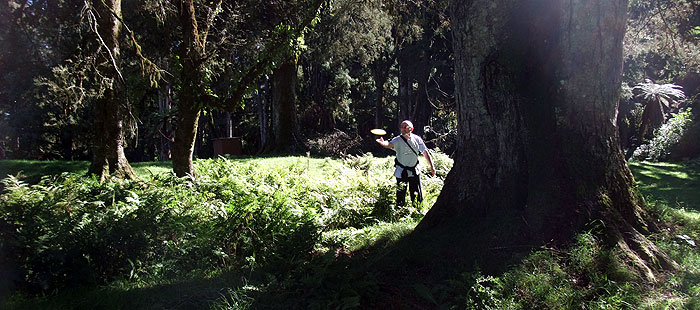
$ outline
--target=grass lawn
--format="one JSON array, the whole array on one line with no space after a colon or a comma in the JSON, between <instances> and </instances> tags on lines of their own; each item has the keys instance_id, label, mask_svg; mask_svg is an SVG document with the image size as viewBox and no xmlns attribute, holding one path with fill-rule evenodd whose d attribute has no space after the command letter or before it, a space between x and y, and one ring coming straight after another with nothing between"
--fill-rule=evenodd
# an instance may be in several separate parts
<instances>
[{"instance_id":1,"label":"grass lawn","mask_svg":"<svg viewBox=\"0 0 700 310\"><path fill-rule=\"evenodd\" d=\"M86 174L91 162L85 161L65 161L53 160L49 161L27 160L2 160L0 163L0 180L8 176L8 175L19 176L26 182L32 184L37 183L43 176L59 174L64 172ZM148 178L151 174L166 173L172 170L172 165L170 161L162 161L160 162L140 162L130 163L140 177Z\"/></svg>"},{"instance_id":2,"label":"grass lawn","mask_svg":"<svg viewBox=\"0 0 700 310\"><path fill-rule=\"evenodd\" d=\"M59 174L64 172L86 174L91 162L85 161L64 161L54 160L50 161L28 160L0 160L0 179L3 179L9 175L19 176L26 182L30 184L36 183L44 176ZM266 167L270 171L282 168L282 169L300 165L305 166L304 173L311 173L314 177L325 178L324 171L330 168L338 168L343 165L341 160L330 158L322 158L299 156L283 156L281 157L243 157L229 158L228 160L239 163L244 164L250 163ZM172 173L172 161L155 161L153 162L134 162L130 163L138 175L143 178L148 179L153 175L163 173ZM425 166L425 159L421 157L421 165Z\"/></svg>"},{"instance_id":3,"label":"grass lawn","mask_svg":"<svg viewBox=\"0 0 700 310\"><path fill-rule=\"evenodd\" d=\"M700 171L689 165L680 163L650 162L630 162L629 165L633 172L640 190L645 195L664 202L671 207L692 210L700 213Z\"/></svg>"}]
</instances>

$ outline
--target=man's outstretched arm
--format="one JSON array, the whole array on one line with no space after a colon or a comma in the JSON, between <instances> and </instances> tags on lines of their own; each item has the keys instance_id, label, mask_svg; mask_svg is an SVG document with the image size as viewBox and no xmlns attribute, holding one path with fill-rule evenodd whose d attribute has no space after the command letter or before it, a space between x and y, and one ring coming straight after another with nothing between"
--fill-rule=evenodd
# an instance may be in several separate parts
<instances>
[{"instance_id":1,"label":"man's outstretched arm","mask_svg":"<svg viewBox=\"0 0 700 310\"><path fill-rule=\"evenodd\" d=\"M385 148L392 149L394 147L392 143L386 140L385 140L381 137L377 139L376 138L376 142Z\"/></svg>"}]
</instances>

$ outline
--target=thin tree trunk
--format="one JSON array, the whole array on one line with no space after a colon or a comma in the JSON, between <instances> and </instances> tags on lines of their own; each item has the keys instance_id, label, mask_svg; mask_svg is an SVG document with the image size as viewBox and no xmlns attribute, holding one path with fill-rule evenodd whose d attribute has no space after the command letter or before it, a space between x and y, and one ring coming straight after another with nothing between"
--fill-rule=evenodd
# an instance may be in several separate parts
<instances>
[{"instance_id":1,"label":"thin tree trunk","mask_svg":"<svg viewBox=\"0 0 700 310\"><path fill-rule=\"evenodd\" d=\"M388 78L388 69L383 60L379 59L374 62L372 67L373 71L373 75L375 83L376 92L374 118L374 128L384 128L384 106L385 88L385 84Z\"/></svg>"},{"instance_id":2,"label":"thin tree trunk","mask_svg":"<svg viewBox=\"0 0 700 310\"><path fill-rule=\"evenodd\" d=\"M75 126L74 125L70 125L65 129L61 132L60 143L61 141L62 159L65 160L73 160L74 155L74 144L73 142L74 138L74 134L73 134Z\"/></svg>"},{"instance_id":3,"label":"thin tree trunk","mask_svg":"<svg viewBox=\"0 0 700 310\"><path fill-rule=\"evenodd\" d=\"M199 108L192 104L187 104L183 102L179 104L175 137L172 150L173 170L177 177L183 177L188 175L196 177L192 160L193 156L199 120L200 112ZM182 89L180 100L184 101L185 88Z\"/></svg>"},{"instance_id":4,"label":"thin tree trunk","mask_svg":"<svg viewBox=\"0 0 700 310\"><path fill-rule=\"evenodd\" d=\"M412 113L413 113L411 118L415 127L414 132L419 135L424 135L424 127L430 124L430 119L432 115L432 106L429 101L427 91L431 69L429 60L428 51L424 51L419 62L417 63L418 67L417 71L418 83L418 90L414 96L415 100L415 104Z\"/></svg>"},{"instance_id":5,"label":"thin tree trunk","mask_svg":"<svg viewBox=\"0 0 700 310\"><path fill-rule=\"evenodd\" d=\"M655 281L651 266L676 267L674 263L643 236L654 229L642 208L643 200L634 189L634 180L619 148L615 119L621 81L622 45L626 19L626 0L527 1L505 0L452 2L457 104L458 108L459 133L455 164L436 203L416 229L415 235L441 236L452 241L452 247L442 249L432 255L458 261L461 255L480 260L487 265L505 264L508 259L490 259L497 256L512 258L510 252L496 249L511 249L518 246L536 247L546 243L560 244L570 241L572 236L594 221L601 223L609 245L618 248L642 278Z\"/></svg>"},{"instance_id":6,"label":"thin tree trunk","mask_svg":"<svg viewBox=\"0 0 700 310\"><path fill-rule=\"evenodd\" d=\"M408 69L410 65L406 59L407 56L400 56L398 57L399 61L398 94L398 105L399 109L398 114L397 126L404 120L410 119L412 112L411 107L412 109L413 81Z\"/></svg>"},{"instance_id":7,"label":"thin tree trunk","mask_svg":"<svg viewBox=\"0 0 700 310\"><path fill-rule=\"evenodd\" d=\"M136 178L136 175L126 158L124 153L123 114L123 88L124 82L119 73L119 67L121 60L119 37L121 30L121 23L119 19L121 15L121 0L107 0L103 1L94 1L93 5L96 10L97 27L100 43L102 44L101 63L98 68L101 75L109 78L110 82L103 96L95 102L95 134L93 144L93 159L88 173L97 174L102 181L111 174L120 178Z\"/></svg>"},{"instance_id":8,"label":"thin tree trunk","mask_svg":"<svg viewBox=\"0 0 700 310\"><path fill-rule=\"evenodd\" d=\"M169 116L163 119L159 127L159 133L158 133L160 145L159 150L159 160L164 161L171 159L172 135L172 125ZM160 115L169 115L172 107L172 97L170 84L166 84L158 90L158 104Z\"/></svg>"},{"instance_id":9,"label":"thin tree trunk","mask_svg":"<svg viewBox=\"0 0 700 310\"><path fill-rule=\"evenodd\" d=\"M260 141L259 151L262 151L263 147L267 144L268 134L268 114L269 106L268 102L267 97L269 90L268 84L268 80L264 78L264 82L261 82L259 86L260 91L257 93L256 97L258 116L259 123Z\"/></svg>"}]
</instances>

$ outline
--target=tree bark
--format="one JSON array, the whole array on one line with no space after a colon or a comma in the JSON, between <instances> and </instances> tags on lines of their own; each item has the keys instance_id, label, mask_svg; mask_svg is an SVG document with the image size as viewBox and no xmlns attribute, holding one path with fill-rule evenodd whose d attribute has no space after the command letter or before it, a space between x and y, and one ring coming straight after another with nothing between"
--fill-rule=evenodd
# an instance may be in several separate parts
<instances>
[{"instance_id":1,"label":"tree bark","mask_svg":"<svg viewBox=\"0 0 700 310\"><path fill-rule=\"evenodd\" d=\"M292 152L302 150L302 146L298 140L299 134L298 134L296 106L296 90L297 68L295 60L289 59L281 64L274 72L272 78L272 137L266 141L270 144L265 148L266 152Z\"/></svg>"},{"instance_id":2,"label":"tree bark","mask_svg":"<svg viewBox=\"0 0 700 310\"><path fill-rule=\"evenodd\" d=\"M654 229L642 208L643 200L633 188L634 180L619 148L615 119L620 90L622 63L622 41L626 24L626 0L525 1L505 0L464 1L453 1L452 8L459 132L455 164L436 203L415 230L415 235L444 236L446 230L461 232L446 235L455 247L443 250L444 256L457 260L461 253L485 253L482 258L487 261L493 255L509 256L499 249L512 249L519 246L534 247L547 243L565 243L593 221L602 223L610 245L619 248L644 279L655 281L651 266L676 267L674 263L645 238L645 234ZM486 265L506 261L491 259Z\"/></svg>"},{"instance_id":3,"label":"tree bark","mask_svg":"<svg viewBox=\"0 0 700 310\"><path fill-rule=\"evenodd\" d=\"M400 49L399 53L403 53L397 57L399 63L398 84L398 117L396 126L399 126L402 121L410 119L412 112L413 80L411 72L409 68L411 65L406 52Z\"/></svg>"},{"instance_id":4,"label":"tree bark","mask_svg":"<svg viewBox=\"0 0 700 310\"><path fill-rule=\"evenodd\" d=\"M198 27L193 0L181 0L178 5L180 22L182 27L183 41L179 51L182 64L182 72L181 76L182 84L177 104L178 112L174 143L172 148L173 170L177 177L191 176L196 177L193 162L193 155L200 113L203 102L203 61L205 57L205 45L206 39L201 36Z\"/></svg>"},{"instance_id":5,"label":"tree bark","mask_svg":"<svg viewBox=\"0 0 700 310\"><path fill-rule=\"evenodd\" d=\"M419 60L416 64L416 73L418 84L418 88L414 96L415 100L415 105L414 105L411 118L415 127L414 132L419 135L423 136L425 132L424 130L425 126L429 125L432 114L432 106L429 101L427 90L429 83L430 73L432 69L428 54L429 50L424 47L419 58ZM432 34L429 32L424 35L428 36Z\"/></svg>"},{"instance_id":6,"label":"tree bark","mask_svg":"<svg viewBox=\"0 0 700 310\"><path fill-rule=\"evenodd\" d=\"M121 30L121 0L106 0L104 1L94 1L93 5L96 11L97 33L102 47L101 62L98 66L98 70L102 76L107 77L109 82L103 96L95 101L95 119L94 123L95 133L93 144L93 159L88 173L97 175L101 181L111 174L120 178L136 178L136 174L128 162L124 154L123 111L123 88L124 82L119 72L119 68L121 60L119 37Z\"/></svg>"},{"instance_id":7,"label":"tree bark","mask_svg":"<svg viewBox=\"0 0 700 310\"><path fill-rule=\"evenodd\" d=\"M172 107L172 97L170 84L164 84L158 91L158 102L159 112L164 116L158 128L159 148L159 160L162 161L171 160L171 149L173 141L172 125L169 117Z\"/></svg>"},{"instance_id":8,"label":"tree bark","mask_svg":"<svg viewBox=\"0 0 700 310\"><path fill-rule=\"evenodd\" d=\"M386 95L385 86L389 73L389 66L386 61L382 58L381 58L374 61L372 65L372 71L375 84L376 93L374 115L374 128L384 128L384 117L385 104L384 100Z\"/></svg>"}]
</instances>

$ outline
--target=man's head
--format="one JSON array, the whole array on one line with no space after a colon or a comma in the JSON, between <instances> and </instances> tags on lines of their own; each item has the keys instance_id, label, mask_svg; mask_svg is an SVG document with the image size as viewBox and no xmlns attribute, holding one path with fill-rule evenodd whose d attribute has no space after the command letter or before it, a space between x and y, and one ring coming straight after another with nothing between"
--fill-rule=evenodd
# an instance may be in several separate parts
<instances>
[{"instance_id":1,"label":"man's head","mask_svg":"<svg viewBox=\"0 0 700 310\"><path fill-rule=\"evenodd\" d=\"M412 132L414 128L412 122L408 120L404 120L401 124L400 126L400 130L402 135L408 135Z\"/></svg>"}]
</instances>

